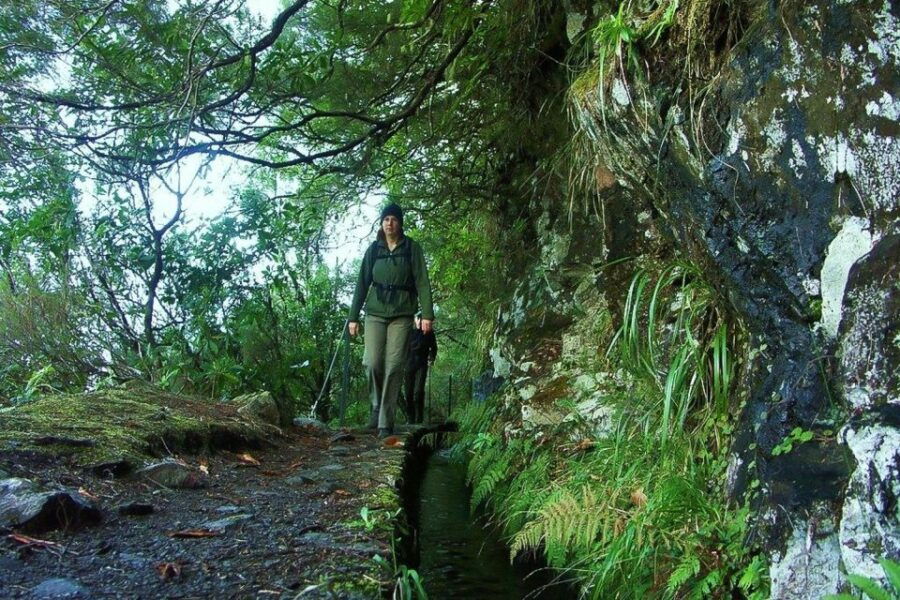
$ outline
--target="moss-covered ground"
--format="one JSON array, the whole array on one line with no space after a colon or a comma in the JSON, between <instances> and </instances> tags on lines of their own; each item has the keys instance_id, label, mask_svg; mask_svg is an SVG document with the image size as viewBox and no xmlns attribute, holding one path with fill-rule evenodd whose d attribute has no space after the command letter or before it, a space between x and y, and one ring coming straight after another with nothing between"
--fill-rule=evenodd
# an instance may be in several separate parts
<instances>
[{"instance_id":1,"label":"moss-covered ground","mask_svg":"<svg viewBox=\"0 0 900 600\"><path fill-rule=\"evenodd\" d=\"M235 405L198 398L171 394L146 384L133 383L85 394L61 394L45 395L18 407L0 412L0 449L19 452L26 451L53 456L68 456L72 464L82 466L116 460L126 460L137 466L149 459L177 452L195 453L221 446L255 446L279 432L273 426L239 415Z\"/></svg>"}]
</instances>

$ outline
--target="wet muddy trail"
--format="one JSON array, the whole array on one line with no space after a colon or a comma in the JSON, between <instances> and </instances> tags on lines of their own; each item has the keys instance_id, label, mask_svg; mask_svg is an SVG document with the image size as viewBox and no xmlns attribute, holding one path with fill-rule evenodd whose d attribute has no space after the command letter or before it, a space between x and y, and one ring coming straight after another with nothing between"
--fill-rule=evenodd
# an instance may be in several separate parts
<instances>
[{"instance_id":1,"label":"wet muddy trail","mask_svg":"<svg viewBox=\"0 0 900 600\"><path fill-rule=\"evenodd\" d=\"M403 460L402 441L386 445L365 432L343 433L294 430L265 449L177 457L208 474L206 488L177 489L135 478L106 479L67 467L64 461L38 463L34 456L5 451L0 457L0 467L9 476L30 478L45 487L78 490L102 510L102 523L74 531L59 530L28 534L7 529L0 538L0 597L5 598L337 598L373 598L390 585L390 574L373 556L391 557L392 518L399 504L395 485Z\"/></svg>"}]
</instances>

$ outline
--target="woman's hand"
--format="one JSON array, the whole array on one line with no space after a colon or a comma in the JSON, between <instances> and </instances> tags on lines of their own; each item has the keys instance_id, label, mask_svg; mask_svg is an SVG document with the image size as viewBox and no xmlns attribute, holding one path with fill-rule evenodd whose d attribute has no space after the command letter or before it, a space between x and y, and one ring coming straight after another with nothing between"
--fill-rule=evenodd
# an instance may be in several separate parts
<instances>
[{"instance_id":1,"label":"woman's hand","mask_svg":"<svg viewBox=\"0 0 900 600\"><path fill-rule=\"evenodd\" d=\"M433 321L431 320L421 319L421 328L423 333L427 334L433 331Z\"/></svg>"},{"instance_id":2,"label":"woman's hand","mask_svg":"<svg viewBox=\"0 0 900 600\"><path fill-rule=\"evenodd\" d=\"M348 325L348 331L351 336L356 336L359 332L359 323L357 322L349 322Z\"/></svg>"}]
</instances>

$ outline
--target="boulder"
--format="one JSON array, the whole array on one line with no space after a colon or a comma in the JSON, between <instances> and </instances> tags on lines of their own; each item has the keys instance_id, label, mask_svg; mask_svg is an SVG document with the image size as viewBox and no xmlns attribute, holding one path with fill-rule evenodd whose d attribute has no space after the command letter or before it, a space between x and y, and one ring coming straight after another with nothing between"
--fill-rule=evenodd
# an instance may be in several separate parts
<instances>
[{"instance_id":1,"label":"boulder","mask_svg":"<svg viewBox=\"0 0 900 600\"><path fill-rule=\"evenodd\" d=\"M49 491L40 491L32 481L18 478L0 480L0 525L37 533L58 529L74 529L99 523L102 517L100 510L89 500L78 493L63 490Z\"/></svg>"},{"instance_id":2,"label":"boulder","mask_svg":"<svg viewBox=\"0 0 900 600\"><path fill-rule=\"evenodd\" d=\"M238 396L231 401L240 407L236 411L243 416L258 420L271 425L279 425L280 421L279 408L269 392L257 392Z\"/></svg>"}]
</instances>

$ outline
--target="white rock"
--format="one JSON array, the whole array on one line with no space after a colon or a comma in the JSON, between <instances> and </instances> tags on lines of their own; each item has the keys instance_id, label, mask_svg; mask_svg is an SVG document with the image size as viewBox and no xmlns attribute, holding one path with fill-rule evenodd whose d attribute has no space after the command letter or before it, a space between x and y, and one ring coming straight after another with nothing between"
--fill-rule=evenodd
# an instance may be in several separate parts
<instances>
[{"instance_id":1,"label":"white rock","mask_svg":"<svg viewBox=\"0 0 900 600\"><path fill-rule=\"evenodd\" d=\"M840 559L840 546L833 522L813 521L796 521L794 529L783 554L777 552L770 561L771 600L802 600L817 599L829 594L837 593L842 578L838 566Z\"/></svg>"},{"instance_id":2,"label":"white rock","mask_svg":"<svg viewBox=\"0 0 900 600\"><path fill-rule=\"evenodd\" d=\"M841 433L841 437L853 453L858 464L851 477L842 511L840 529L841 556L847 573L857 574L876 579L883 579L883 571L877 560L886 555L895 555L900 549L900 522L896 500L900 495L900 430L886 425L869 425L856 430L848 426Z\"/></svg>"},{"instance_id":3,"label":"white rock","mask_svg":"<svg viewBox=\"0 0 900 600\"><path fill-rule=\"evenodd\" d=\"M877 240L868 229L869 221L858 217L850 217L844 222L840 231L829 246L821 271L822 314L821 325L824 332L831 338L836 337L840 322L844 293L851 267L861 257L871 250Z\"/></svg>"}]
</instances>

